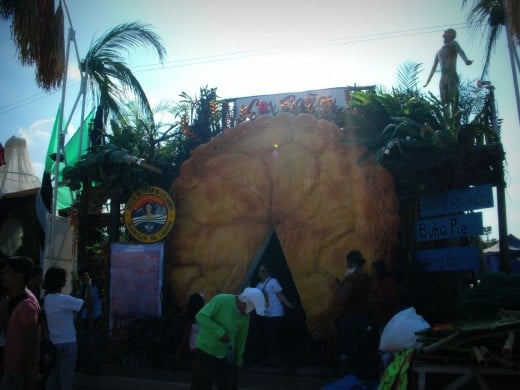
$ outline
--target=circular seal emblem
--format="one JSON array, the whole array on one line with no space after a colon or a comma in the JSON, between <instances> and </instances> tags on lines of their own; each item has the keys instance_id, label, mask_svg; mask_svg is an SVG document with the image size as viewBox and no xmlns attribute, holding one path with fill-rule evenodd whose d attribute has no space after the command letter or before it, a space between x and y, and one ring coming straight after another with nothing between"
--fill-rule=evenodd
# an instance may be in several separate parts
<instances>
[{"instance_id":1,"label":"circular seal emblem","mask_svg":"<svg viewBox=\"0 0 520 390\"><path fill-rule=\"evenodd\" d=\"M152 186L139 189L133 193L126 204L124 216L125 224L131 235L140 242L151 243L159 241L165 238L172 228L175 220L175 207L173 201L167 192L159 187Z\"/></svg>"}]
</instances>

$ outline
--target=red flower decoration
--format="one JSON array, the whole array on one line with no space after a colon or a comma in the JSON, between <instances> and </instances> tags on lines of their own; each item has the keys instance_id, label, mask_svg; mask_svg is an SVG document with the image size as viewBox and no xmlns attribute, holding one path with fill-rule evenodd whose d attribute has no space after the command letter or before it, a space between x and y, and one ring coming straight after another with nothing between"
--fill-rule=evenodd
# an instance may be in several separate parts
<instances>
[{"instance_id":1,"label":"red flower decoration","mask_svg":"<svg viewBox=\"0 0 520 390\"><path fill-rule=\"evenodd\" d=\"M265 101L258 101L260 102L256 103L258 115L264 115L269 113L270 111L269 104Z\"/></svg>"}]
</instances>

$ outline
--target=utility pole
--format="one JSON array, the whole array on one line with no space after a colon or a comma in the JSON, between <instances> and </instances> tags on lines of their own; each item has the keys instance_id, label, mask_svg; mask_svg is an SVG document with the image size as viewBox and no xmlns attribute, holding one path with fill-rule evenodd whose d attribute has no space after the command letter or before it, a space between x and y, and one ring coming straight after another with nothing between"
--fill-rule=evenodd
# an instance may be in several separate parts
<instances>
[{"instance_id":1,"label":"utility pole","mask_svg":"<svg viewBox=\"0 0 520 390\"><path fill-rule=\"evenodd\" d=\"M504 177L503 161L500 161L498 176L499 180L496 184L499 237L500 257L500 271L507 273L511 273L511 268L508 242L507 219L506 208L505 189L506 185ZM499 134L498 123L496 112L496 106L494 94L495 87L489 82L481 82L481 85L485 85L488 92L488 102L491 112L491 120L494 132L497 136ZM503 149L501 142L499 146Z\"/></svg>"}]
</instances>

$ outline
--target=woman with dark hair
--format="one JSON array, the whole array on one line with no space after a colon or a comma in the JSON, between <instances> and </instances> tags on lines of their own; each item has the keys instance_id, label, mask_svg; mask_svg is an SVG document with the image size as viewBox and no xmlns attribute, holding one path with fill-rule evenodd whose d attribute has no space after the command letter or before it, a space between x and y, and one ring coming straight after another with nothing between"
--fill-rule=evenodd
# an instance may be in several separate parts
<instances>
[{"instance_id":1,"label":"woman with dark hair","mask_svg":"<svg viewBox=\"0 0 520 390\"><path fill-rule=\"evenodd\" d=\"M45 274L42 287L47 292L44 301L44 311L50 339L56 347L58 352L58 364L49 374L46 385L46 390L71 390L72 388L77 356L76 328L74 324L75 314L81 310L85 300L68 295L62 294L61 292L66 283L66 270L60 267L50 267Z\"/></svg>"}]
</instances>

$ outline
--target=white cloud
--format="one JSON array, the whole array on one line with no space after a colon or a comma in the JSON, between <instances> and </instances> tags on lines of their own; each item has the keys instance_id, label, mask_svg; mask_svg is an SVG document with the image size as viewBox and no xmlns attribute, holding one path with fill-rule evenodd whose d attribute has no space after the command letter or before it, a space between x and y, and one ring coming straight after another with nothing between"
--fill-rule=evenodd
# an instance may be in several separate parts
<instances>
[{"instance_id":1,"label":"white cloud","mask_svg":"<svg viewBox=\"0 0 520 390\"><path fill-rule=\"evenodd\" d=\"M30 124L28 128L19 128L18 132L21 137L25 138L27 142L28 152L36 175L40 177L43 174L45 158L54 122L54 118L45 118L37 120Z\"/></svg>"}]
</instances>

